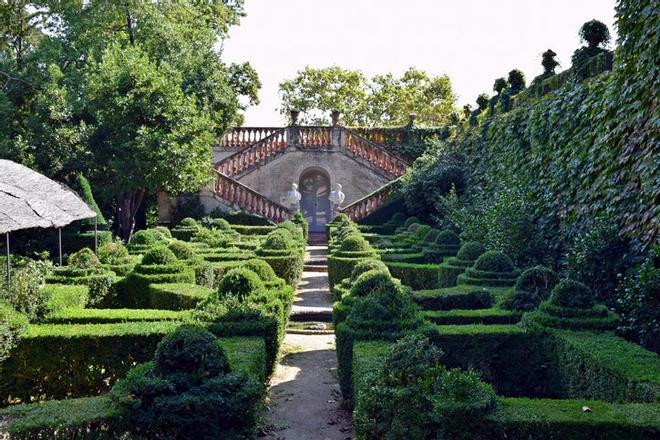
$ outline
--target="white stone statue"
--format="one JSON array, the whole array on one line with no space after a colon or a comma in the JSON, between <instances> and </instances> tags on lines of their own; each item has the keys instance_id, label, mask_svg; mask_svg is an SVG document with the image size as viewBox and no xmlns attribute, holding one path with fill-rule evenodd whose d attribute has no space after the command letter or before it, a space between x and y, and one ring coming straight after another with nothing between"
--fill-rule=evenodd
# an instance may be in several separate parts
<instances>
[{"instance_id":1,"label":"white stone statue","mask_svg":"<svg viewBox=\"0 0 660 440\"><path fill-rule=\"evenodd\" d=\"M333 209L333 213L338 209L345 199L345 195L342 191L342 185L338 183L335 185L335 189L331 192L329 196L329 200L331 204Z\"/></svg>"},{"instance_id":2,"label":"white stone statue","mask_svg":"<svg viewBox=\"0 0 660 440\"><path fill-rule=\"evenodd\" d=\"M297 190L299 186L295 183L291 183L291 188L286 194L283 198L284 205L293 211L298 211L300 208L300 202L302 197L301 193Z\"/></svg>"}]
</instances>

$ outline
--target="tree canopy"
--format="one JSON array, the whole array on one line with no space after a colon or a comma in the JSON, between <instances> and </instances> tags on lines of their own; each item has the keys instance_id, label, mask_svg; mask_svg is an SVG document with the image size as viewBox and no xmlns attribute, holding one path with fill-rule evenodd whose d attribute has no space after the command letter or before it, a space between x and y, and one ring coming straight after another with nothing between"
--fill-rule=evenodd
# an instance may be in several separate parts
<instances>
[{"instance_id":1,"label":"tree canopy","mask_svg":"<svg viewBox=\"0 0 660 440\"><path fill-rule=\"evenodd\" d=\"M331 110L339 110L342 114L342 123L346 125L361 126L401 126L407 124L410 113L415 113L417 124L429 126L441 126L448 123L451 114L455 109L455 98L449 78L445 75L433 76L423 71L411 68L398 77L390 73L367 78L362 72L339 67L315 68L308 66L303 70L299 71L295 78L280 83L281 104L279 110L286 118L293 109L301 111L300 121L305 124L329 124Z\"/></svg>"}]
</instances>

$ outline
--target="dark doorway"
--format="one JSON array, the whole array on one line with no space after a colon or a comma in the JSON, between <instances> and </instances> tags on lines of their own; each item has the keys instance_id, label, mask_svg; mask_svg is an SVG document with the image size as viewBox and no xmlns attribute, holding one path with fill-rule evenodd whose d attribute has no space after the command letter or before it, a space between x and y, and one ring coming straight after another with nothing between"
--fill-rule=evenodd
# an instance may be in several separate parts
<instances>
[{"instance_id":1,"label":"dark doorway","mask_svg":"<svg viewBox=\"0 0 660 440\"><path fill-rule=\"evenodd\" d=\"M301 176L299 186L302 197L301 202L301 210L309 225L310 232L321 232L325 230L325 224L331 221L331 209L328 197L330 192L330 180L328 175L320 169L313 169L304 171Z\"/></svg>"}]
</instances>

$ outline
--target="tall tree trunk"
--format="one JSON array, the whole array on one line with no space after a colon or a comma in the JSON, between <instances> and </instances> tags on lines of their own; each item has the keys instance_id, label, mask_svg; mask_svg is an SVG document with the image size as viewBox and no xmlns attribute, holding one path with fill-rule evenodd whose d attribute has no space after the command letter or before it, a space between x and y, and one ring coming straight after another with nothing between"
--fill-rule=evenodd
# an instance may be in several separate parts
<instances>
[{"instance_id":1,"label":"tall tree trunk","mask_svg":"<svg viewBox=\"0 0 660 440\"><path fill-rule=\"evenodd\" d=\"M135 216L143 200L145 192L144 187L136 190L122 192L117 196L118 200L119 222L119 233L121 238L127 243L130 241L135 227Z\"/></svg>"}]
</instances>

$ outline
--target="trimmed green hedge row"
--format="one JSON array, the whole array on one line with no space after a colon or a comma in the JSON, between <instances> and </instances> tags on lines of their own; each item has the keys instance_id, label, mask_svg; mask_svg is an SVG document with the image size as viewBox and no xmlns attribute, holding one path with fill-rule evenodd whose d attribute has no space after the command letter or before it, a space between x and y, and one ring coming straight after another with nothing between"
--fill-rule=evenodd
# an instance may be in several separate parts
<instances>
[{"instance_id":1,"label":"trimmed green hedge row","mask_svg":"<svg viewBox=\"0 0 660 440\"><path fill-rule=\"evenodd\" d=\"M72 307L63 309L48 316L46 323L51 324L102 324L141 321L176 321L188 319L191 315L190 311L159 310L153 309L84 309Z\"/></svg>"},{"instance_id":2,"label":"trimmed green hedge row","mask_svg":"<svg viewBox=\"0 0 660 440\"><path fill-rule=\"evenodd\" d=\"M211 289L194 284L180 283L166 283L162 284L150 284L148 291L148 308L156 309L177 310L184 310L194 308L198 302L204 299L211 293Z\"/></svg>"},{"instance_id":3,"label":"trimmed green hedge row","mask_svg":"<svg viewBox=\"0 0 660 440\"><path fill-rule=\"evenodd\" d=\"M9 419L3 430L12 439L55 438L104 439L125 438L124 433L116 430L113 421L119 414L106 396L90 397L48 401L36 404L21 404L0 410L0 417ZM231 337L219 339L220 344L227 355L232 371L240 371L261 381L265 378L265 356L263 339L256 337Z\"/></svg>"},{"instance_id":4,"label":"trimmed green hedge row","mask_svg":"<svg viewBox=\"0 0 660 440\"><path fill-rule=\"evenodd\" d=\"M442 310L429 310L423 312L424 318L438 325L454 325L477 324L514 324L520 321L521 315L522 314L497 308L487 308L485 309L454 309L446 311Z\"/></svg>"},{"instance_id":5,"label":"trimmed green hedge row","mask_svg":"<svg viewBox=\"0 0 660 440\"><path fill-rule=\"evenodd\" d=\"M415 290L432 289L436 288L438 284L438 277L437 279L438 268L438 264L420 264L385 261L393 277L400 279L402 284L406 285Z\"/></svg>"}]
</instances>

